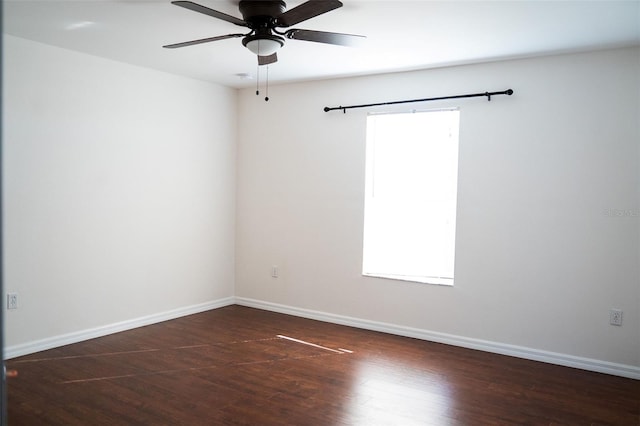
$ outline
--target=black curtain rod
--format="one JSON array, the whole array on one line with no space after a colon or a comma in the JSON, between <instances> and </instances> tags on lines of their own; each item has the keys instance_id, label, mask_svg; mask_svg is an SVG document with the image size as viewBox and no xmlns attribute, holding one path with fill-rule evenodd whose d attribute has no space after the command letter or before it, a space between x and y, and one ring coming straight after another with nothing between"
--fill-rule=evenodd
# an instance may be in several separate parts
<instances>
[{"instance_id":1,"label":"black curtain rod","mask_svg":"<svg viewBox=\"0 0 640 426\"><path fill-rule=\"evenodd\" d=\"M387 105L433 101L442 100L462 98L482 97L486 97L489 102L492 96L501 95L513 95L513 89L508 89L508 90L496 92L489 92L470 94L439 97L419 99L385 102L379 103L365 104L348 106L330 107L324 107L324 111L327 112L334 110L342 110L345 114L347 109L371 107Z\"/></svg>"}]
</instances>

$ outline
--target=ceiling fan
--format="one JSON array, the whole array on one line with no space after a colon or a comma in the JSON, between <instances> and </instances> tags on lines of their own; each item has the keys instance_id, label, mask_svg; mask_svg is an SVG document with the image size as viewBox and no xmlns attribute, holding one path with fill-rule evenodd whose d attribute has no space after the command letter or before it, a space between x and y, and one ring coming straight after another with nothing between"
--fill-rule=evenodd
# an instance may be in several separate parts
<instances>
[{"instance_id":1,"label":"ceiling fan","mask_svg":"<svg viewBox=\"0 0 640 426\"><path fill-rule=\"evenodd\" d=\"M290 29L280 32L278 28L287 28L309 19L333 10L343 6L342 2L337 0L309 0L287 11L286 2L279 0L239 0L239 9L243 19L217 11L190 1L179 0L171 2L172 4L244 27L248 27L251 31L245 34L230 34L166 45L162 47L173 49L221 40L233 38L243 37L242 44L258 56L258 65L267 65L277 61L277 50L283 46L286 39L290 39L346 46L350 46L364 39L364 36L302 29Z\"/></svg>"}]
</instances>

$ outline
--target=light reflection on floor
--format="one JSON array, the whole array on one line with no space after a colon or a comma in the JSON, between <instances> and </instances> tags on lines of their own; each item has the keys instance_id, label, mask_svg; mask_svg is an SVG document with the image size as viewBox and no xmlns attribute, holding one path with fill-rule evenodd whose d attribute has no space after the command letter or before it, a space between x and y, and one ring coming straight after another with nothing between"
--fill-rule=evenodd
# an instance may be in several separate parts
<instances>
[{"instance_id":1,"label":"light reflection on floor","mask_svg":"<svg viewBox=\"0 0 640 426\"><path fill-rule=\"evenodd\" d=\"M374 360L363 360L359 363L357 377L354 382L348 416L345 420L345 424L390 425L446 425L451 418L450 395L450 388L445 378L438 374L404 365L401 361L388 359L378 359Z\"/></svg>"}]
</instances>

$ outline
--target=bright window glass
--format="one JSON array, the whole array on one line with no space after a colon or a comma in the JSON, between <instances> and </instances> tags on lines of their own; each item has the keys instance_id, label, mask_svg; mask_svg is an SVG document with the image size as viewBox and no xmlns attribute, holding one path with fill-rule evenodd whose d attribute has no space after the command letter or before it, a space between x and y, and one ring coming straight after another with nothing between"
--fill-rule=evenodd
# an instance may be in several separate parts
<instances>
[{"instance_id":1,"label":"bright window glass","mask_svg":"<svg viewBox=\"0 0 640 426\"><path fill-rule=\"evenodd\" d=\"M441 110L437 111L368 115L367 120L365 206L363 257L363 275L436 284L453 285L454 273L457 189L459 110Z\"/></svg>"}]
</instances>

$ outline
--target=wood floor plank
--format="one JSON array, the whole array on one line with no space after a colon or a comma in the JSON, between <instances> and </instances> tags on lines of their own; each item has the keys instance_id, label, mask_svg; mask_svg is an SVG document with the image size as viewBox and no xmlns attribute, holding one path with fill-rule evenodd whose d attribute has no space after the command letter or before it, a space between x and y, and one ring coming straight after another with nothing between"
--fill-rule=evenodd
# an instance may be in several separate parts
<instances>
[{"instance_id":1,"label":"wood floor plank","mask_svg":"<svg viewBox=\"0 0 640 426\"><path fill-rule=\"evenodd\" d=\"M8 415L10 425L425 425L640 425L640 381L590 372L310 320L238 306L223 308L6 361L8 368L19 370L19 376L8 381Z\"/></svg>"}]
</instances>

